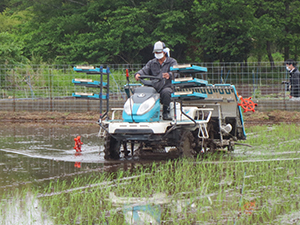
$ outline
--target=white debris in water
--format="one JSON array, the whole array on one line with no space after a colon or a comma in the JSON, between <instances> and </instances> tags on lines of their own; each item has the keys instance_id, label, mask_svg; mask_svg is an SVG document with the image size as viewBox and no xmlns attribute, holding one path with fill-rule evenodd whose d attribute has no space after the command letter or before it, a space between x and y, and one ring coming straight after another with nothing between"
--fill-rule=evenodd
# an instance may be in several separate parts
<instances>
[{"instance_id":1,"label":"white debris in water","mask_svg":"<svg viewBox=\"0 0 300 225\"><path fill-rule=\"evenodd\" d=\"M17 198L11 199L6 202L8 203L4 205L0 205L0 218L1 224L12 224L17 225L22 224L39 225L41 224L46 225L50 225L54 224L48 217L46 212L43 211L38 199L33 196L32 194L28 193L27 194L24 198Z\"/></svg>"},{"instance_id":2,"label":"white debris in water","mask_svg":"<svg viewBox=\"0 0 300 225\"><path fill-rule=\"evenodd\" d=\"M277 219L273 222L277 222L276 221L280 223L281 224L299 224L300 222L300 211L296 211L298 212L293 212L289 214L283 215L279 215Z\"/></svg>"}]
</instances>

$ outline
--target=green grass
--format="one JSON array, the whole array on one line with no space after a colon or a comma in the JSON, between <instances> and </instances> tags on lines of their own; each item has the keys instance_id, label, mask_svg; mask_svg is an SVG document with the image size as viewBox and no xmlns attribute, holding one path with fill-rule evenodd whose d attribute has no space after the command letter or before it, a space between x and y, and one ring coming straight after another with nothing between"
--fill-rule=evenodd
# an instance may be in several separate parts
<instances>
[{"instance_id":1,"label":"green grass","mask_svg":"<svg viewBox=\"0 0 300 225\"><path fill-rule=\"evenodd\" d=\"M68 185L64 182L52 183L40 198L45 210L55 218L55 224L74 224L79 217L82 224L102 223L106 222L110 224L125 224L122 212L123 204L115 205L109 199L110 192L117 196L128 198L151 198L157 193L162 193L166 196L161 199L166 201L161 206L161 220L172 224L174 220L177 224L202 223L206 222L220 224L231 224L235 221L239 224L252 224L279 220L278 215L284 215L293 210L298 210L298 201L293 196L299 194L299 175L297 171L298 162L292 160L288 162L283 161L257 162L246 163L242 162L234 163L228 161L219 156L216 163L211 163L213 159L209 158L203 161L194 162L186 159L161 163L154 163L150 166L145 167L141 166L132 171L120 171L112 176L106 173L99 174L98 179L94 175L87 179L78 179ZM254 203L255 207L250 212L246 211L247 203Z\"/></svg>"},{"instance_id":2,"label":"green grass","mask_svg":"<svg viewBox=\"0 0 300 225\"><path fill-rule=\"evenodd\" d=\"M59 97L72 96L72 92L90 92L97 93L99 90L92 88L79 87L72 84L72 79L76 78L80 78L96 80L100 80L100 75L94 75L82 73L78 73L74 71L71 65L51 65L42 64L38 65L14 65L13 67L1 68L0 79L0 88L1 86L0 98L40 98ZM275 68L254 66L249 68L245 67L245 71L241 71L239 66L233 66L226 70L231 72L227 82L237 85L248 85L248 88L253 89L253 84L256 88L256 92L252 96L256 98L277 98L277 91L275 91L274 96L261 96L261 89L270 89L270 87L284 87L279 83L288 77L285 71L283 73L281 65ZM125 68L119 67L120 68L111 69L110 82L110 87L111 93L117 93L124 92L124 85L127 83L125 73ZM220 65L216 65L216 67L208 68L209 72L207 76L209 83L219 83L220 69ZM130 72L130 83L137 83L132 75L139 69L137 67L135 70ZM223 78L226 74L224 71ZM259 67L260 71L256 71ZM106 79L104 75L104 82Z\"/></svg>"},{"instance_id":3,"label":"green grass","mask_svg":"<svg viewBox=\"0 0 300 225\"><path fill-rule=\"evenodd\" d=\"M88 88L74 85L71 80L75 78L87 79L91 79L94 81L100 81L100 75L94 75L74 72L71 66L67 66L62 68L52 68L51 66L43 65L36 66L24 65L25 66L20 66L13 69L9 69L4 72L1 72L0 77L0 84L2 91L0 94L0 98L20 98L43 97L41 98L50 97L59 97L72 96L72 93L77 92L92 92L98 94L99 90L94 88ZM120 70L111 70L110 77L110 92L117 93L124 92L124 86L126 83L125 71ZM133 79L130 79L132 83L137 82ZM104 82L106 82L106 76L104 76Z\"/></svg>"}]
</instances>

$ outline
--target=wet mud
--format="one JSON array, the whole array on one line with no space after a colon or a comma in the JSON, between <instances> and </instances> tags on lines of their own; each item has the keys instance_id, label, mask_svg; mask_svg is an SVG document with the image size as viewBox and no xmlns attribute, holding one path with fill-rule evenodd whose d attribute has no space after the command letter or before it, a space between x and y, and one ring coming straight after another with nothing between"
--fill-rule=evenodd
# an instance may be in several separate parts
<instances>
[{"instance_id":1,"label":"wet mud","mask_svg":"<svg viewBox=\"0 0 300 225\"><path fill-rule=\"evenodd\" d=\"M134 172L140 167L151 167L154 163L158 164L168 162L163 158L137 157L113 161L105 161L103 151L103 140L98 137L99 128L94 119L87 119L82 116L77 119L73 117L63 120L57 118L15 119L10 122L0 122L0 196L4 196L11 191L33 188L42 190L53 181L64 180L71 183L75 179L82 178L103 173L116 174L122 171ZM299 139L296 135L282 138L280 133L272 134L274 124L279 124L283 121L293 124L297 122L271 117L272 121L265 119L245 119L246 126L263 125L267 127L261 132L254 131L246 133L249 141L254 140L251 144L252 148L244 146L235 146L235 151L231 153L222 153L212 156L208 155L191 161L194 166L201 165L223 165L227 167L231 165L251 165L253 171L262 163L272 164L281 164L275 171L288 171L287 176L282 178L289 181L292 176L295 181L299 177L295 168L288 166L300 160ZM189 207L191 215L196 209L193 205L188 203L191 199L171 200L165 200L170 197L164 193L158 193L145 200L136 196L126 197L111 192L107 199L123 213L122 219L130 222L126 224L133 224L139 220L133 220L134 216L132 212L144 213L147 221L153 220L153 224L161 224L162 213L171 205L176 205L175 211L181 213L185 207ZM63 191L54 191L48 196L44 193L40 193L36 196L29 193L25 196L28 202L34 203L27 209L37 222L31 224L54 224L52 218L40 217L42 212L39 207L39 202L36 197L40 198L71 193L80 190L84 192L92 187L89 185L84 185L77 189L73 188ZM250 186L258 185L256 181L247 185L250 197L243 202L243 216L252 214L261 207L267 207L262 202L259 207L259 198L268 188L270 184L260 186L256 189ZM234 186L236 182L233 178L221 175L217 185L231 188L226 197L225 205L232 201L238 201L241 197ZM286 213L282 213L278 216L274 216L274 224L288 224L292 221L300 221L298 214L293 211L286 209ZM208 206L202 210L210 214L212 206L219 204L219 194L217 191L198 198L207 202ZM7 215L14 214L25 220L24 215L26 215L22 205L18 199L10 199L10 204L15 206L7 209ZM73 139L80 135L82 143L81 152L76 152ZM250 170L242 177L247 182L260 175ZM9 216L5 219L9 223L18 224L19 220ZM97 188L103 188L108 185L116 185L112 182L98 184ZM160 217L155 216L150 213L158 208L160 209ZM272 139L277 140L281 137L280 141L271 144L263 140ZM146 207L150 200L156 203L150 210ZM279 181L273 184L279 186L278 191L285 187ZM257 146L255 140L262 136L262 143ZM225 210L224 217L230 217L230 212ZM272 205L277 205L272 200L265 199ZM298 207L296 203L292 202L293 207L297 211ZM288 131L294 134L298 127ZM134 178L129 176L123 179L127 181ZM239 191L243 190L243 186L239 185ZM130 203L130 207L121 207ZM229 223L224 220L217 223ZM206 224L214 224L211 220ZM166 202L160 202L162 198ZM20 211L14 211L17 207ZM282 199L283 203L288 200ZM236 213L237 219L240 214ZM171 222L168 224L176 224Z\"/></svg>"}]
</instances>

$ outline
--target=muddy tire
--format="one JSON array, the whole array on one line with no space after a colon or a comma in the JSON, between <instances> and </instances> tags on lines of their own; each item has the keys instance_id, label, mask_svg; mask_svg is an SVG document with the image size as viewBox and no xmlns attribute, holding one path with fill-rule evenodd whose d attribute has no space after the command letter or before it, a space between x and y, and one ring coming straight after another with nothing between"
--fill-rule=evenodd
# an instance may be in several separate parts
<instances>
[{"instance_id":1,"label":"muddy tire","mask_svg":"<svg viewBox=\"0 0 300 225\"><path fill-rule=\"evenodd\" d=\"M206 152L215 153L216 151L216 144L214 143L214 139L215 133L213 128L213 124L208 124L207 130L208 130L209 137L205 142L203 148L205 153Z\"/></svg>"},{"instance_id":2,"label":"muddy tire","mask_svg":"<svg viewBox=\"0 0 300 225\"><path fill-rule=\"evenodd\" d=\"M119 159L120 157L120 148L121 144L120 141L117 140L107 133L106 133L105 137L104 150L104 158L107 160L115 159Z\"/></svg>"},{"instance_id":3,"label":"muddy tire","mask_svg":"<svg viewBox=\"0 0 300 225\"><path fill-rule=\"evenodd\" d=\"M194 150L195 146L196 146L194 137L191 131L183 131L181 136L178 148L179 152L181 153L183 157L192 157L196 156L196 151Z\"/></svg>"},{"instance_id":4,"label":"muddy tire","mask_svg":"<svg viewBox=\"0 0 300 225\"><path fill-rule=\"evenodd\" d=\"M233 152L234 150L234 143L233 145L230 141L228 147L227 145L227 149L229 152Z\"/></svg>"}]
</instances>

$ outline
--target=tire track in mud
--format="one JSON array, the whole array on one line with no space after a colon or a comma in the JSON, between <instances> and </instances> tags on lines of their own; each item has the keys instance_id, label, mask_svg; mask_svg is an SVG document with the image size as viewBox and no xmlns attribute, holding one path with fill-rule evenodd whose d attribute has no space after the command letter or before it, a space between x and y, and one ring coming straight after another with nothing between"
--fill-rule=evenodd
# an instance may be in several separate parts
<instances>
[{"instance_id":1,"label":"tire track in mud","mask_svg":"<svg viewBox=\"0 0 300 225\"><path fill-rule=\"evenodd\" d=\"M79 171L74 173L70 173L57 176L54 176L46 178L36 179L31 181L21 182L16 182L12 184L1 186L0 187L1 188L5 188L14 187L20 185L24 185L33 183L37 183L47 181L55 180L64 178L69 177L75 176L76 175L87 174L93 172L100 172L109 171L110 169L111 168L115 166L116 165L111 165L107 166L104 166L100 168L93 169L89 169L84 171Z\"/></svg>"},{"instance_id":2,"label":"tire track in mud","mask_svg":"<svg viewBox=\"0 0 300 225\"><path fill-rule=\"evenodd\" d=\"M276 158L278 159L264 159L248 160L231 161L226 161L210 162L202 162L204 161L200 162L193 162L196 164L218 164L235 163L247 163L260 162L264 162L281 161L295 161L300 160L300 158L290 158L280 159Z\"/></svg>"}]
</instances>

